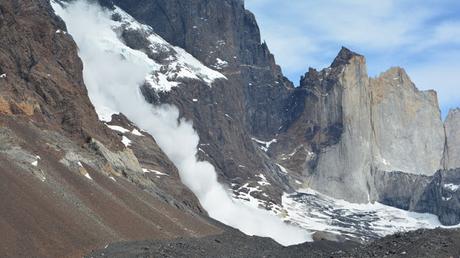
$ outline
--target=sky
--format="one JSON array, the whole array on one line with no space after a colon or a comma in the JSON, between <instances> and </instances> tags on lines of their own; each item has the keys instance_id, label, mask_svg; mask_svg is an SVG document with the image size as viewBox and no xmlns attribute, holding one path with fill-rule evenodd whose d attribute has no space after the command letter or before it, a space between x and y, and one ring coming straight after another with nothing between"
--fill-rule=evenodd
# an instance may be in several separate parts
<instances>
[{"instance_id":1,"label":"sky","mask_svg":"<svg viewBox=\"0 0 460 258\"><path fill-rule=\"evenodd\" d=\"M309 67L320 69L328 67L343 45L344 46L366 57L369 75L374 77L391 67L398 66L404 68L418 88L423 90L432 89L437 90L443 116L445 116L450 108L460 107L460 29L460 0L290 0L286 1L274 0L245 0L246 8L255 13L261 30L262 38L268 45L283 70L284 74L296 84Z\"/></svg>"}]
</instances>

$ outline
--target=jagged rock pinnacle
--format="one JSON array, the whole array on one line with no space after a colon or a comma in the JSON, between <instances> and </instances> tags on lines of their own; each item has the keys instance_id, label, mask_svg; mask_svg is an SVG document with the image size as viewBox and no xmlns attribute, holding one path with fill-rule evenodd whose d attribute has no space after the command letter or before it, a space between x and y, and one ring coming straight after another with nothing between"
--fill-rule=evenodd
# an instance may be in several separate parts
<instances>
[{"instance_id":1,"label":"jagged rock pinnacle","mask_svg":"<svg viewBox=\"0 0 460 258\"><path fill-rule=\"evenodd\" d=\"M350 59L351 59L356 56L363 57L363 56L352 51L345 47L342 47L336 58L334 60L332 64L331 65L332 68L337 67L343 65L349 64Z\"/></svg>"}]
</instances>

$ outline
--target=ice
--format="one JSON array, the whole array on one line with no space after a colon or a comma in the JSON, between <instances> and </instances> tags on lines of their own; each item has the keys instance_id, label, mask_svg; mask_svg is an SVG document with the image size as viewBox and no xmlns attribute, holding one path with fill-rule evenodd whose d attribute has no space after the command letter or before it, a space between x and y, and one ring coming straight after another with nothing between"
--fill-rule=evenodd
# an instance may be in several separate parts
<instances>
[{"instance_id":1,"label":"ice","mask_svg":"<svg viewBox=\"0 0 460 258\"><path fill-rule=\"evenodd\" d=\"M285 220L298 225L308 230L334 232L350 238L357 238L363 240L370 240L399 232L411 231L421 228L426 228L430 229L442 226L437 217L431 214L424 214L406 211L378 203L360 204L352 203L336 199L326 196L311 189L305 189L293 194L284 194L282 199L283 207L287 212Z\"/></svg>"}]
</instances>

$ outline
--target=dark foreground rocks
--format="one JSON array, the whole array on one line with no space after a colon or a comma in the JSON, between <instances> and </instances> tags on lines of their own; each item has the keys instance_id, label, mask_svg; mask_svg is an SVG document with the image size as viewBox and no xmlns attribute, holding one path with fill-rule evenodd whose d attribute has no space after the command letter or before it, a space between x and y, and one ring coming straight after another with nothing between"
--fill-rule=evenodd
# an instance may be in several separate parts
<instances>
[{"instance_id":1,"label":"dark foreground rocks","mask_svg":"<svg viewBox=\"0 0 460 258\"><path fill-rule=\"evenodd\" d=\"M349 250L356 246L356 244L350 243L342 243L323 241L312 243L308 243L296 246L288 247L283 247L272 240L267 238L253 237L249 237L234 231L228 231L221 235L207 237L203 238L184 239L180 239L169 241L147 241L120 243L110 245L105 249L93 252L85 257L106 257L121 258L140 257L146 258L155 257L332 257L334 256L339 257L345 254L344 250Z\"/></svg>"},{"instance_id":2,"label":"dark foreground rocks","mask_svg":"<svg viewBox=\"0 0 460 258\"><path fill-rule=\"evenodd\" d=\"M163 257L364 257L411 257L415 258L426 257L460 257L460 230L437 229L435 230L420 230L403 234L397 234L383 238L366 245L360 245L350 242L341 243L335 242L321 241L288 247L283 247L268 239L253 237L248 237L236 232L228 232L222 235L190 239L180 239L169 241L149 241L129 242L113 244L102 250L92 252L85 257L100 257L127 258L134 257L138 258Z\"/></svg>"}]
</instances>

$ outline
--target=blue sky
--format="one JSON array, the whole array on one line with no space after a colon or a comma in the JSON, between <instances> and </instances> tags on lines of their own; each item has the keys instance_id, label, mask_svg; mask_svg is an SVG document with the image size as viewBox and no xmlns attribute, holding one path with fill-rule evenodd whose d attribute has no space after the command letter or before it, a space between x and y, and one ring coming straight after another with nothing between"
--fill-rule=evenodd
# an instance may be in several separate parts
<instances>
[{"instance_id":1,"label":"blue sky","mask_svg":"<svg viewBox=\"0 0 460 258\"><path fill-rule=\"evenodd\" d=\"M454 0L259 0L245 0L246 8L255 13L262 33L262 39L266 41L286 75L296 84L309 67L321 69L329 65L343 45L366 56L370 76L375 76L394 66L404 67L419 89L433 89L437 91L442 111L445 116L450 108L460 107L460 0Z\"/></svg>"}]
</instances>

